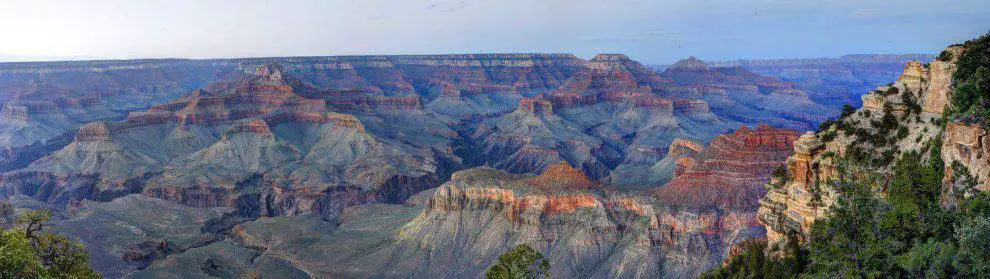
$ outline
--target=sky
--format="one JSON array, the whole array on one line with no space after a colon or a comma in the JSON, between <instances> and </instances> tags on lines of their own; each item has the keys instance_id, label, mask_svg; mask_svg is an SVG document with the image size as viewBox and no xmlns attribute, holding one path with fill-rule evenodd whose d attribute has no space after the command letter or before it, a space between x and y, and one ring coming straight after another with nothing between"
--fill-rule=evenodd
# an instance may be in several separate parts
<instances>
[{"instance_id":1,"label":"sky","mask_svg":"<svg viewBox=\"0 0 990 279\"><path fill-rule=\"evenodd\" d=\"M526 52L572 53L586 59L598 53L623 53L646 64L666 64L691 55L707 60L832 57L856 53L936 53L948 45L990 32L990 0L906 0L896 1L842 0L825 1L805 0L467 0L440 1L428 0L229 0L90 0L84 1L0 0L0 61L156 58L231 58L235 57Z\"/></svg>"}]
</instances>

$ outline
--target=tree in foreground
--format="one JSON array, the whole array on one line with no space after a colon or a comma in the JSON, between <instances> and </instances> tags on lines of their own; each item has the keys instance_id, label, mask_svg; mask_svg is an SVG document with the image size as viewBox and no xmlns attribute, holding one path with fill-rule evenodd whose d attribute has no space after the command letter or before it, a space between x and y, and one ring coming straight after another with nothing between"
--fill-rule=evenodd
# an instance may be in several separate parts
<instances>
[{"instance_id":1,"label":"tree in foreground","mask_svg":"<svg viewBox=\"0 0 990 279\"><path fill-rule=\"evenodd\" d=\"M50 212L43 210L31 211L18 216L15 228L6 230L0 229L0 278L100 278L99 274L95 272L89 267L88 256L85 247L81 244L70 240L64 236L45 230L46 223L51 216Z\"/></svg>"},{"instance_id":2,"label":"tree in foreground","mask_svg":"<svg viewBox=\"0 0 990 279\"><path fill-rule=\"evenodd\" d=\"M512 250L500 255L494 264L485 272L485 279L504 279L531 278L550 277L549 269L550 267L549 262L543 255L526 244L522 244L517 246Z\"/></svg>"}]
</instances>

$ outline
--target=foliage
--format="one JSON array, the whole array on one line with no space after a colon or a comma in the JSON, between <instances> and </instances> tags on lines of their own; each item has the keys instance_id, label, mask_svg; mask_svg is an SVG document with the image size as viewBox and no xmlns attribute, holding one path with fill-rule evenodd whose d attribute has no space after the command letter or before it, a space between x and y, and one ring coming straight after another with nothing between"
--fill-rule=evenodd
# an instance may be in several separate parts
<instances>
[{"instance_id":1,"label":"foliage","mask_svg":"<svg viewBox=\"0 0 990 279\"><path fill-rule=\"evenodd\" d=\"M772 172L770 185L774 188L780 188L790 180L790 173L785 165L780 165Z\"/></svg>"},{"instance_id":2,"label":"foliage","mask_svg":"<svg viewBox=\"0 0 990 279\"><path fill-rule=\"evenodd\" d=\"M908 133L891 114L891 108L885 104L881 118L870 122L879 131L875 134L859 128L839 126L840 130L874 146L860 146L856 143L850 143L843 158L835 158L836 174L825 184L832 188L834 202L824 216L813 223L805 241L797 250L807 252L794 254L797 259L792 267L801 267L798 275L790 274L782 277L821 278L990 278L990 194L973 190L977 180L959 162L952 162L952 185L944 189L941 181L945 175L944 163L940 157L941 135L936 136L924 145L921 151L903 153L888 170L896 146L887 150L886 144L896 142L887 137L892 134L901 139ZM990 34L965 43L963 53L957 57L943 51L938 60L947 61L957 58L957 70L953 77L955 91L951 105L942 118L931 123L941 125L947 120L959 120L990 125ZM754 248L749 248L738 260L732 259L727 266L712 272L716 278L776 278L764 266L781 259L759 255ZM921 111L911 94L902 94L902 101L908 108L908 114ZM874 154L881 148L886 149L880 157ZM885 93L897 93L893 88Z\"/></svg>"},{"instance_id":3,"label":"foliage","mask_svg":"<svg viewBox=\"0 0 990 279\"><path fill-rule=\"evenodd\" d=\"M821 134L821 138L822 142L826 142L824 143L830 142L836 138L838 134L837 135L837 131L833 130L829 130Z\"/></svg>"},{"instance_id":4,"label":"foliage","mask_svg":"<svg viewBox=\"0 0 990 279\"><path fill-rule=\"evenodd\" d=\"M831 119L829 119L819 124L818 128L816 131L816 133L820 133L825 131L829 129L832 126L836 124L836 121Z\"/></svg>"},{"instance_id":5,"label":"foliage","mask_svg":"<svg viewBox=\"0 0 990 279\"><path fill-rule=\"evenodd\" d=\"M939 55L937 58L938 61L942 61L944 62L951 61L953 57L953 54L946 50L943 50Z\"/></svg>"},{"instance_id":6,"label":"foliage","mask_svg":"<svg viewBox=\"0 0 990 279\"><path fill-rule=\"evenodd\" d=\"M909 133L907 127L903 126L900 126L897 130L895 138L899 140L905 138L908 134Z\"/></svg>"},{"instance_id":7,"label":"foliage","mask_svg":"<svg viewBox=\"0 0 990 279\"><path fill-rule=\"evenodd\" d=\"M51 216L50 212L43 210L26 212L17 217L17 229L0 230L0 277L5 278L99 278L101 277L88 266L88 255L84 246L65 237L45 230L46 223Z\"/></svg>"},{"instance_id":8,"label":"foliage","mask_svg":"<svg viewBox=\"0 0 990 279\"><path fill-rule=\"evenodd\" d=\"M884 106L884 113L881 119L880 126L879 124L880 133L884 134L897 128L899 124L898 120L894 115L892 109L891 104L887 103Z\"/></svg>"},{"instance_id":9,"label":"foliage","mask_svg":"<svg viewBox=\"0 0 990 279\"><path fill-rule=\"evenodd\" d=\"M944 174L943 162L937 154L940 143L934 140L925 144L925 153L908 152L895 162L889 175L882 175L847 158L836 158L836 177L827 182L835 194L835 200L825 217L819 219L813 224L805 242L792 250L799 251L780 258L768 257L756 252L757 248L748 247L737 259L733 258L726 266L707 274L708 278L961 278L990 278L990 193L977 193L963 199L956 208L939 204L943 197L941 180ZM766 268L786 259L792 262L784 266L801 274L780 273Z\"/></svg>"},{"instance_id":10,"label":"foliage","mask_svg":"<svg viewBox=\"0 0 990 279\"><path fill-rule=\"evenodd\" d=\"M13 230L5 230L0 233L0 277L7 278L39 278L50 277L40 259L36 254L27 237L24 236L22 232Z\"/></svg>"},{"instance_id":11,"label":"foliage","mask_svg":"<svg viewBox=\"0 0 990 279\"><path fill-rule=\"evenodd\" d=\"M990 273L990 249L987 249L990 244L990 220L986 217L977 217L960 228L958 234L959 242L958 261L957 265L961 270L961 275L974 278L986 278Z\"/></svg>"},{"instance_id":12,"label":"foliage","mask_svg":"<svg viewBox=\"0 0 990 279\"><path fill-rule=\"evenodd\" d=\"M990 70L986 67L980 67L975 73L965 79L960 81L956 86L956 92L952 99L955 112L971 114L980 109L979 107L974 107L974 105L981 104L988 100L987 94L990 94Z\"/></svg>"},{"instance_id":13,"label":"foliage","mask_svg":"<svg viewBox=\"0 0 990 279\"><path fill-rule=\"evenodd\" d=\"M959 58L956 64L957 69L954 75L954 79L959 80L968 80L980 67L990 67L990 33L989 33L976 39L971 40L964 43L965 50Z\"/></svg>"},{"instance_id":14,"label":"foliage","mask_svg":"<svg viewBox=\"0 0 990 279\"><path fill-rule=\"evenodd\" d=\"M903 104L907 107L907 111L904 115L905 120L911 113L918 114L921 112L922 108L915 98L914 94L910 91L900 95L902 104Z\"/></svg>"},{"instance_id":15,"label":"foliage","mask_svg":"<svg viewBox=\"0 0 990 279\"><path fill-rule=\"evenodd\" d=\"M957 69L953 76L955 92L952 98L952 108L950 114L956 118L962 118L968 121L978 120L986 124L990 123L990 110L988 106L990 102L990 33L979 38L968 41L963 45L965 49L956 63Z\"/></svg>"},{"instance_id":16,"label":"foliage","mask_svg":"<svg viewBox=\"0 0 990 279\"><path fill-rule=\"evenodd\" d=\"M860 173L841 161L837 168L838 174L836 179L829 182L837 197L826 218L814 223L809 234L808 246L810 263L807 272L816 277L896 277L888 272L892 264L889 246L897 246L888 227L895 225L884 222L883 217L892 209L876 198L877 179L869 174Z\"/></svg>"},{"instance_id":17,"label":"foliage","mask_svg":"<svg viewBox=\"0 0 990 279\"><path fill-rule=\"evenodd\" d=\"M842 111L840 115L840 119L843 119L855 113L856 109L852 106L848 104L844 104L846 105L843 105Z\"/></svg>"},{"instance_id":18,"label":"foliage","mask_svg":"<svg viewBox=\"0 0 990 279\"><path fill-rule=\"evenodd\" d=\"M504 278L510 278L514 279L519 278L537 278L541 277L550 278L549 268L550 268L549 262L543 255L526 244L522 244L517 246L513 249L499 256L495 263L485 272L485 279Z\"/></svg>"},{"instance_id":19,"label":"foliage","mask_svg":"<svg viewBox=\"0 0 990 279\"><path fill-rule=\"evenodd\" d=\"M819 125L815 133L821 134L822 140L825 142L829 142L835 138L838 132L835 130L829 130L832 126L836 126L837 130L841 130L849 134L853 133L848 130L855 128L844 120L856 112L856 110L852 105L845 104L840 115L837 119L828 119L821 123Z\"/></svg>"},{"instance_id":20,"label":"foliage","mask_svg":"<svg viewBox=\"0 0 990 279\"><path fill-rule=\"evenodd\" d=\"M741 250L740 254L732 258L722 267L703 274L700 278L711 279L750 278L793 278L802 272L807 263L805 261L807 257L794 236L790 236L783 251L773 251L780 253L781 257L774 257L768 256L763 252L767 250L767 242L762 239L751 239L740 243Z\"/></svg>"}]
</instances>

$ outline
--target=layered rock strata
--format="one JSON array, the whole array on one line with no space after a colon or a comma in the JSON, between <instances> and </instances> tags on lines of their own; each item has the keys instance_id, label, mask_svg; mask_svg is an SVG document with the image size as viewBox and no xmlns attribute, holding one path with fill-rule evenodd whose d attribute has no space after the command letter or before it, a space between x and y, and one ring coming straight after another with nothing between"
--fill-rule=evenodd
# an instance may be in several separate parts
<instances>
[{"instance_id":1,"label":"layered rock strata","mask_svg":"<svg viewBox=\"0 0 990 279\"><path fill-rule=\"evenodd\" d=\"M767 192L763 185L770 181L771 174L776 168L781 166L791 154L792 144L798 137L798 131L774 128L760 124L756 129L740 128L733 133L717 137L705 150L693 157L686 157L678 161L678 170L674 179L662 187L653 190L653 194L665 204L676 205L707 210L717 209L731 211L755 212L758 206L757 202Z\"/></svg>"},{"instance_id":2,"label":"layered rock strata","mask_svg":"<svg viewBox=\"0 0 990 279\"><path fill-rule=\"evenodd\" d=\"M934 61L926 68L919 62L907 63L900 78L889 86L882 86L862 96L864 106L850 115L838 120L839 123L817 133L807 132L794 142L794 155L787 159L789 179L770 182L770 190L760 202L758 213L760 222L766 225L769 243L782 244L789 234L803 239L814 221L825 215L835 196L827 182L836 176L837 158L858 158L881 172L889 172L893 162L907 152L929 153L933 143L942 142L941 156L949 170L953 161L975 162L968 151L972 147L980 148L981 131L953 124L947 125L944 135L938 133L941 129L937 122L951 97L951 77L955 70L953 61ZM947 51L957 54L962 50L957 47L950 47Z\"/></svg>"},{"instance_id":3,"label":"layered rock strata","mask_svg":"<svg viewBox=\"0 0 990 279\"><path fill-rule=\"evenodd\" d=\"M551 272L554 278L585 278L589 277L632 278L660 276L676 278L694 278L703 270L719 264L728 251L722 248L760 233L752 229L751 214L719 214L669 210L641 197L601 192L592 184L580 187L565 185L541 185L533 182L560 178L569 181L584 181L588 179L565 166L556 166L539 176L509 174L488 168L471 169L455 173L451 180L428 195L422 202L405 205L366 205L349 208L342 214L339 224L305 216L265 218L240 224L230 230L232 238L171 255L137 273L138 277L173 273L198 274L200 270L184 268L178 263L193 264L210 261L217 262L221 270L236 278L268 270L319 277L356 277L403 278L407 277L458 278L479 276L499 254L519 244L528 244L547 256L552 262ZM241 253L248 255L247 260L230 257ZM258 260L248 260L255 254Z\"/></svg>"}]
</instances>

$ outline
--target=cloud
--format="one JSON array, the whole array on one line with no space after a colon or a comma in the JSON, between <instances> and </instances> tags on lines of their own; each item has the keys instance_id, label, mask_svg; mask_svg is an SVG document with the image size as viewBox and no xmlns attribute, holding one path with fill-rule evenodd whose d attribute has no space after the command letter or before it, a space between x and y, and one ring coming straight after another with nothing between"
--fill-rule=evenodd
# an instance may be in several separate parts
<instances>
[{"instance_id":1,"label":"cloud","mask_svg":"<svg viewBox=\"0 0 990 279\"><path fill-rule=\"evenodd\" d=\"M439 2L428 5L426 9L436 10L442 13L447 13L456 11L464 9L471 4L466 1L460 1L458 2Z\"/></svg>"}]
</instances>

